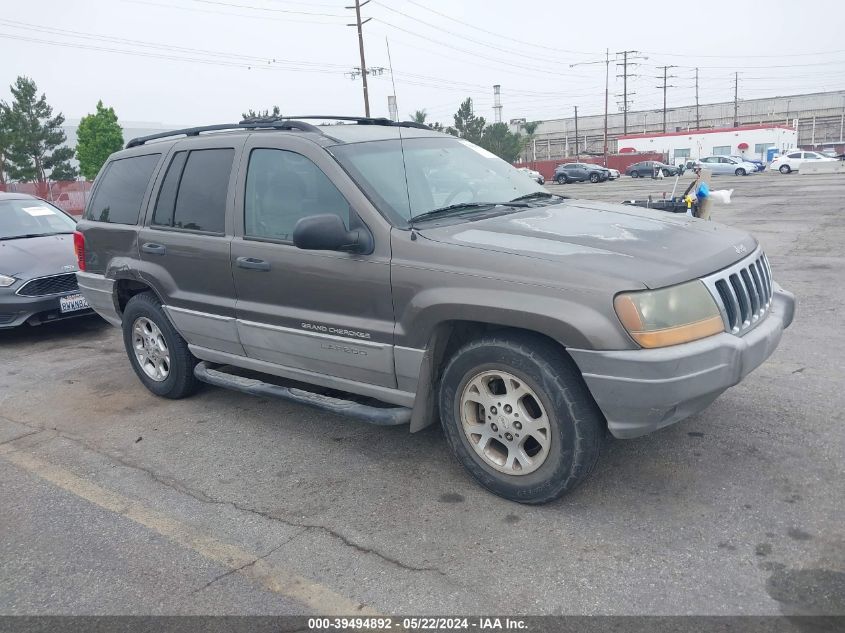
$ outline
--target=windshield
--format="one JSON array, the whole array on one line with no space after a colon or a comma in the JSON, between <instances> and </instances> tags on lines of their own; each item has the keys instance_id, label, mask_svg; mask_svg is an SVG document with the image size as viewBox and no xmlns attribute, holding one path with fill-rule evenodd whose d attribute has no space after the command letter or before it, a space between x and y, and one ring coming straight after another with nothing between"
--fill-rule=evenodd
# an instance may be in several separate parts
<instances>
[{"instance_id":1,"label":"windshield","mask_svg":"<svg viewBox=\"0 0 845 633\"><path fill-rule=\"evenodd\" d=\"M53 235L63 233L72 233L75 229L75 221L60 210L46 202L36 199L9 199L0 201L0 240L32 236Z\"/></svg>"},{"instance_id":2,"label":"windshield","mask_svg":"<svg viewBox=\"0 0 845 633\"><path fill-rule=\"evenodd\" d=\"M373 141L332 147L333 155L358 183L377 207L396 224L406 225L410 219L435 210L456 205L482 205L508 202L526 195L545 191L541 186L495 155L462 139L442 137L429 138L413 138L404 140L404 157L399 140Z\"/></svg>"}]
</instances>

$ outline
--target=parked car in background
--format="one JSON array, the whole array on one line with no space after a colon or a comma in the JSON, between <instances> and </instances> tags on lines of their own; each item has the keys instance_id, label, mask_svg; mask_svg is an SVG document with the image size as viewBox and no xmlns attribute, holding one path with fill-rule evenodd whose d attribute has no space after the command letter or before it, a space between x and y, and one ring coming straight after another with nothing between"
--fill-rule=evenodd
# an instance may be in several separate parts
<instances>
[{"instance_id":1,"label":"parked car in background","mask_svg":"<svg viewBox=\"0 0 845 633\"><path fill-rule=\"evenodd\" d=\"M621 174L618 170L610 168L607 168L607 169L609 173L609 179L611 180L615 180L619 178Z\"/></svg>"},{"instance_id":2,"label":"parked car in background","mask_svg":"<svg viewBox=\"0 0 845 633\"><path fill-rule=\"evenodd\" d=\"M588 181L595 183L605 181L610 178L610 172L605 168L599 165L584 163L565 163L557 166L554 173L554 180L559 184Z\"/></svg>"},{"instance_id":3,"label":"parked car in background","mask_svg":"<svg viewBox=\"0 0 845 633\"><path fill-rule=\"evenodd\" d=\"M88 303L79 292L75 273L78 267L74 249L73 235L77 222L62 210L45 201L26 194L12 193L0 193L0 329L12 328L26 323L33 325L91 313Z\"/></svg>"},{"instance_id":4,"label":"parked car in background","mask_svg":"<svg viewBox=\"0 0 845 633\"><path fill-rule=\"evenodd\" d=\"M531 178L536 182L541 185L545 183L545 179L540 172L528 168L522 167L517 170L524 173Z\"/></svg>"},{"instance_id":5,"label":"parked car in background","mask_svg":"<svg viewBox=\"0 0 845 633\"><path fill-rule=\"evenodd\" d=\"M739 155L736 155L731 157L746 163L752 164L756 167L756 171L764 171L767 166L765 162L759 159L752 158Z\"/></svg>"},{"instance_id":6,"label":"parked car in background","mask_svg":"<svg viewBox=\"0 0 845 633\"><path fill-rule=\"evenodd\" d=\"M625 174L635 178L642 177L654 177L661 172L664 176L674 176L682 173L679 167L670 165L657 161L642 161L631 165L625 169Z\"/></svg>"},{"instance_id":7,"label":"parked car in background","mask_svg":"<svg viewBox=\"0 0 845 633\"><path fill-rule=\"evenodd\" d=\"M697 166L710 170L715 175L730 175L745 176L749 174L756 173L757 169L756 165L752 163L743 161L735 157L729 156L709 156L697 160Z\"/></svg>"},{"instance_id":8,"label":"parked car in background","mask_svg":"<svg viewBox=\"0 0 845 633\"><path fill-rule=\"evenodd\" d=\"M813 151L807 151L795 150L777 157L773 159L769 166L769 170L777 170L784 174L794 171L799 171L802 164L809 161L835 161L835 159Z\"/></svg>"}]
</instances>

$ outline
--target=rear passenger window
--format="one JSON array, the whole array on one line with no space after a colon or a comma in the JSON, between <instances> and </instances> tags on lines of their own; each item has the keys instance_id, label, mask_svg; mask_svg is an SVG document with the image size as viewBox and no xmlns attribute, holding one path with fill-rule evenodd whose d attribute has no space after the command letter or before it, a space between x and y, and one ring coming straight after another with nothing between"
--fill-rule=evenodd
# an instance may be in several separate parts
<instances>
[{"instance_id":1,"label":"rear passenger window","mask_svg":"<svg viewBox=\"0 0 845 633\"><path fill-rule=\"evenodd\" d=\"M177 152L172 159L159 193L152 221L152 225L215 233L225 233L225 215L228 187L234 155L234 149L220 149L196 150L189 152Z\"/></svg>"},{"instance_id":2,"label":"rear passenger window","mask_svg":"<svg viewBox=\"0 0 845 633\"><path fill-rule=\"evenodd\" d=\"M299 219L316 214L336 214L349 226L350 207L346 200L320 168L307 158L294 152L270 149L254 149L251 154L247 174L245 200L245 232L246 236L290 241L295 226Z\"/></svg>"},{"instance_id":3,"label":"rear passenger window","mask_svg":"<svg viewBox=\"0 0 845 633\"><path fill-rule=\"evenodd\" d=\"M137 224L144 195L153 172L161 156L159 153L115 160L111 162L104 173L86 213L86 219L102 222L125 224Z\"/></svg>"}]
</instances>

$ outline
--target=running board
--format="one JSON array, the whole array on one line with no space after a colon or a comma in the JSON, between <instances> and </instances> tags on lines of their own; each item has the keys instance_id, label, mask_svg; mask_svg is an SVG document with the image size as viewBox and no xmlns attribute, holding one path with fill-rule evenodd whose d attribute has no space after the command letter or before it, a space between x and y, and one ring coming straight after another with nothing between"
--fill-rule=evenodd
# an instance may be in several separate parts
<instances>
[{"instance_id":1,"label":"running board","mask_svg":"<svg viewBox=\"0 0 845 633\"><path fill-rule=\"evenodd\" d=\"M235 390L254 395L270 396L310 406L379 426L390 426L410 423L411 409L403 407L378 407L310 392L291 387L286 387L249 378L226 373L212 368L208 362L202 361L195 366L194 373L198 380L216 386Z\"/></svg>"}]
</instances>

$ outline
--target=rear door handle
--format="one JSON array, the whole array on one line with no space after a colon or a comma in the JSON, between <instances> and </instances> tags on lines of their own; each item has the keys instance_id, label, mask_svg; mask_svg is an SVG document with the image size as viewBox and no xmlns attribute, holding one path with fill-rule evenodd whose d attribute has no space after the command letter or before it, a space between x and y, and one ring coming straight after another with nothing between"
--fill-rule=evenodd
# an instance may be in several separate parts
<instances>
[{"instance_id":1,"label":"rear door handle","mask_svg":"<svg viewBox=\"0 0 845 633\"><path fill-rule=\"evenodd\" d=\"M155 255L166 255L166 248L164 245L155 243L144 243L141 247L141 251L148 254Z\"/></svg>"},{"instance_id":2,"label":"rear door handle","mask_svg":"<svg viewBox=\"0 0 845 633\"><path fill-rule=\"evenodd\" d=\"M261 259L250 257L238 257L236 260L238 267L251 270L264 271L270 271L270 263Z\"/></svg>"}]
</instances>

